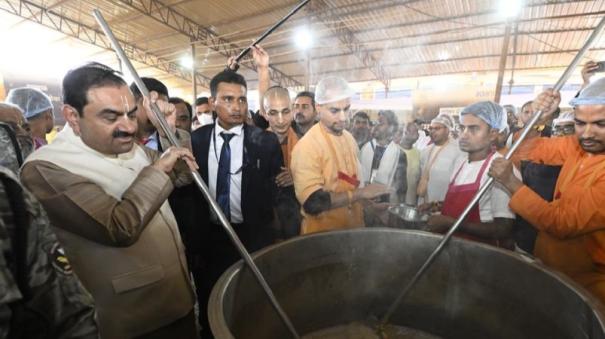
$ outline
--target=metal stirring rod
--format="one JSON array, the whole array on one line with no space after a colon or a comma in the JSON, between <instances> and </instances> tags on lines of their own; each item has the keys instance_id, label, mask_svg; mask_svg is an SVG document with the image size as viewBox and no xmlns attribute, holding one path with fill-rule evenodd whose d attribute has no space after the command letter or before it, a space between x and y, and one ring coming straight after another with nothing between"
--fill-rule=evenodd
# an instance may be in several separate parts
<instances>
[{"instance_id":1,"label":"metal stirring rod","mask_svg":"<svg viewBox=\"0 0 605 339\"><path fill-rule=\"evenodd\" d=\"M395 312L405 297L410 291L439 255L451 238L453 234L460 226L471 210L489 188L495 180L491 176L480 189L455 223L445 235L436 248L409 282L395 300L381 320L379 329L384 327L388 322L393 313ZM571 63L566 69L555 85L553 90L559 91L569 78L580 62L583 56L594 42L605 26L605 16L599 23L587 40L582 48L576 55ZM518 140L512 146L505 156L505 159L509 160L517 149L540 118L543 111L537 111L522 132Z\"/></svg>"},{"instance_id":2,"label":"metal stirring rod","mask_svg":"<svg viewBox=\"0 0 605 339\"><path fill-rule=\"evenodd\" d=\"M279 21L267 30L248 47L241 51L235 59L235 63L237 63L250 51L252 47L257 45L273 32L276 29L284 23L288 19L308 3L311 0L304 0Z\"/></svg>"}]
</instances>

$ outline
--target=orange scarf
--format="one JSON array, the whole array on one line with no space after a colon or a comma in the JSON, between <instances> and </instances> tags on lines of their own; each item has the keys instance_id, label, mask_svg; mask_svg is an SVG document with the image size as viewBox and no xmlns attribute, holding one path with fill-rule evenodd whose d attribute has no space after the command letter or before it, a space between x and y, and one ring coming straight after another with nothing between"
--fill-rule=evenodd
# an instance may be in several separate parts
<instances>
[{"instance_id":1,"label":"orange scarf","mask_svg":"<svg viewBox=\"0 0 605 339\"><path fill-rule=\"evenodd\" d=\"M285 167L289 169L290 167L292 152L295 146L299 139L297 135L291 126L287 132L286 141L281 144L281 148ZM269 126L266 131L273 132Z\"/></svg>"}]
</instances>

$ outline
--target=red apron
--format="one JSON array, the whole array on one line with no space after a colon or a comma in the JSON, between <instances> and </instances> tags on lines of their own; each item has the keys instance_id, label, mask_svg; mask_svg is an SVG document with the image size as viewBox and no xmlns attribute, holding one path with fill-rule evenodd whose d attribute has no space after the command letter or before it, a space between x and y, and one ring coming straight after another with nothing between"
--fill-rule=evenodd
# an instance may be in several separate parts
<instances>
[{"instance_id":1,"label":"red apron","mask_svg":"<svg viewBox=\"0 0 605 339\"><path fill-rule=\"evenodd\" d=\"M449 185L448 190L443 203L441 214L447 216L457 219L463 212L479 190L481 185L481 179L494 153L491 153L483 163L475 182L469 184L455 185L456 180L460 172L464 166L464 162L459 168ZM500 239L486 239L471 235L463 231L459 231L455 234L462 238L485 243L499 247L511 248L510 244L504 244ZM475 204L468 215L465 219L468 222L481 223L479 205Z\"/></svg>"}]
</instances>

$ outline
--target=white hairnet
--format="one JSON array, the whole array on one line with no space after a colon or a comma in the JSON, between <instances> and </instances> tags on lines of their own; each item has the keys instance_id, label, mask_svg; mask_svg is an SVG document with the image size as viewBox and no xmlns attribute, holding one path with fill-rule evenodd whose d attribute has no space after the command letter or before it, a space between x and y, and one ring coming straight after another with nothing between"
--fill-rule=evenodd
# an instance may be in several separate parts
<instances>
[{"instance_id":1,"label":"white hairnet","mask_svg":"<svg viewBox=\"0 0 605 339\"><path fill-rule=\"evenodd\" d=\"M504 105L502 106L503 108L507 113L507 114L510 113L515 116L518 114L517 111L516 107L514 105L510 105L510 104L508 105Z\"/></svg>"},{"instance_id":2,"label":"white hairnet","mask_svg":"<svg viewBox=\"0 0 605 339\"><path fill-rule=\"evenodd\" d=\"M553 120L553 125L556 125L561 123L570 122L575 122L575 115L573 111L568 111L570 112L566 112L559 115L559 117Z\"/></svg>"},{"instance_id":3,"label":"white hairnet","mask_svg":"<svg viewBox=\"0 0 605 339\"><path fill-rule=\"evenodd\" d=\"M504 131L508 128L507 121L507 116L503 108L499 105L494 102L490 101L481 101L468 106L463 109L460 114L461 116L469 114L473 114L487 123L491 128L496 129L500 132Z\"/></svg>"},{"instance_id":4,"label":"white hairnet","mask_svg":"<svg viewBox=\"0 0 605 339\"><path fill-rule=\"evenodd\" d=\"M354 95L354 92L349 85L347 81L340 77L334 76L329 76L322 79L318 84L315 90L315 99L316 103L321 104L329 103L334 102L345 99L350 98Z\"/></svg>"},{"instance_id":5,"label":"white hairnet","mask_svg":"<svg viewBox=\"0 0 605 339\"><path fill-rule=\"evenodd\" d=\"M5 101L6 102L19 106L23 112L24 117L27 119L33 118L39 114L53 108L50 98L44 93L38 89L25 87L10 89Z\"/></svg>"},{"instance_id":6,"label":"white hairnet","mask_svg":"<svg viewBox=\"0 0 605 339\"><path fill-rule=\"evenodd\" d=\"M444 113L441 113L431 121L431 124L437 123L443 125L449 129L449 130L453 130L454 124L453 119L448 115Z\"/></svg>"},{"instance_id":7,"label":"white hairnet","mask_svg":"<svg viewBox=\"0 0 605 339\"><path fill-rule=\"evenodd\" d=\"M582 90L578 96L570 101L570 105L573 107L580 105L605 105L605 78L601 78L591 84Z\"/></svg>"}]
</instances>

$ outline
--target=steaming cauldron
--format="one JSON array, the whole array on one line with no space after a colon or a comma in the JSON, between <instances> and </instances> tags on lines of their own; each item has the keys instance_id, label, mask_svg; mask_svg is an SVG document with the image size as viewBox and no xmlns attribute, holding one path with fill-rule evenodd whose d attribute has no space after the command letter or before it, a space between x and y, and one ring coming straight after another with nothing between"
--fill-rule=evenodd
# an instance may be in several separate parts
<instances>
[{"instance_id":1,"label":"steaming cauldron","mask_svg":"<svg viewBox=\"0 0 605 339\"><path fill-rule=\"evenodd\" d=\"M605 317L600 304L588 299L586 292L568 279L516 254L465 240L453 239L390 320L392 324L410 327L447 338L483 339L488 338L546 338L550 339L591 338L605 338ZM255 261L298 331L302 335L318 330L382 315L407 282L437 245L442 236L416 231L373 228L321 233L290 240L273 246L255 254ZM214 287L208 307L211 329L217 338L258 339L287 338L291 337L247 268L242 269L241 261L225 272Z\"/></svg>"}]
</instances>

